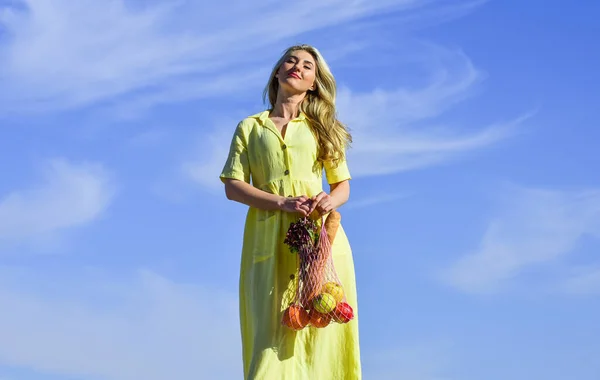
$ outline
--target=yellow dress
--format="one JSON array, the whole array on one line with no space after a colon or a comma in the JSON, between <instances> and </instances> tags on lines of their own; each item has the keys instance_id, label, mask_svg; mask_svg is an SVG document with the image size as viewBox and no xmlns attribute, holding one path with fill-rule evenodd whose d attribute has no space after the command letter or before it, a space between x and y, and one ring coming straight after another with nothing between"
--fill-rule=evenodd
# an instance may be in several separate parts
<instances>
[{"instance_id":1,"label":"yellow dress","mask_svg":"<svg viewBox=\"0 0 600 380\"><path fill-rule=\"evenodd\" d=\"M278 211L268 211L249 207L244 231L239 286L239 299L244 379L249 380L358 380L362 378L359 346L358 311L354 266L351 247L341 224L331 248L334 265L345 292L347 301L354 309L354 319L345 324L332 323L324 328L307 327L297 332L281 325L282 311L286 308L297 271L297 258L283 242L290 223L298 219L300 214ZM269 117L269 110L254 115L247 117L238 124L232 138L229 154L220 177L243 180L264 191L285 196L315 195L323 190L323 169L330 184L351 178L346 161L333 168L331 164L317 165L317 143L304 114L289 122L284 139Z\"/></svg>"}]
</instances>

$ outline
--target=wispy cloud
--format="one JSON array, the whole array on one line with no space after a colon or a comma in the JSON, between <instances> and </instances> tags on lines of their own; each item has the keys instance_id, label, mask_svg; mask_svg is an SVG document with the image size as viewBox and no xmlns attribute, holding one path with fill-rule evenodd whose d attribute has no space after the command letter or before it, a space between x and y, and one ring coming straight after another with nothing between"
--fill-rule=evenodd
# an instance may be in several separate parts
<instances>
[{"instance_id":1,"label":"wispy cloud","mask_svg":"<svg viewBox=\"0 0 600 380\"><path fill-rule=\"evenodd\" d=\"M158 104L171 103L238 92L240 85L261 87L268 71L279 52L280 43L319 29L340 25L378 13L396 11L414 21L432 14L451 17L471 10L483 1L464 1L448 6L438 1L416 0L387 0L375 2L306 1L300 10L293 5L272 6L267 0L248 6L236 0L227 0L215 8L192 2L176 2L166 5L153 2L142 7L118 0L102 4L92 0L73 1L58 0L51 5L33 0L23 0L20 7L8 5L0 6L0 21L8 36L0 47L0 115L20 111L52 110L97 105L108 108L113 116L129 117ZM439 164L495 143L512 134L520 119L475 129L447 125L422 125L469 96L482 77L464 53L431 44L411 42L418 50L404 51L398 56L415 56L429 72L429 80L420 87L400 87L359 92L342 87L338 101L340 115L354 131L356 143L351 153L354 177L382 175ZM184 164L184 172L202 184L213 183L214 170L219 168L223 149L217 149L215 157L208 158L198 165ZM353 39L332 44L339 47L330 49L332 58L377 45L371 41ZM302 17L303 23L289 23L288 16L293 7L295 17ZM217 132L212 139L226 145L227 139Z\"/></svg>"},{"instance_id":2,"label":"wispy cloud","mask_svg":"<svg viewBox=\"0 0 600 380\"><path fill-rule=\"evenodd\" d=\"M73 291L66 295L54 293L50 298L43 289L45 281L64 284L65 278L51 278L45 274L32 281L33 273L11 282L0 281L0 310L11 310L0 315L0 363L17 368L27 368L40 373L69 375L81 379L129 380L134 379L158 380L200 378L213 379L239 379L241 372L241 348L239 342L236 298L229 293L193 284L176 283L153 272L142 270L132 279L116 279L90 272L86 278L70 279ZM37 284L38 289L25 292L23 288L32 289L32 283Z\"/></svg>"},{"instance_id":3,"label":"wispy cloud","mask_svg":"<svg viewBox=\"0 0 600 380\"><path fill-rule=\"evenodd\" d=\"M354 174L359 177L388 174L440 164L494 144L518 132L517 126L531 115L525 115L502 122L483 127L464 126L459 127L446 122L435 121L435 118L468 98L483 79L483 74L475 68L471 61L462 51L450 49L430 44L417 44L418 49L411 53L422 56L422 67L429 69L428 81L420 87L415 88L401 87L394 90L377 89L371 92L357 93L348 89L342 89L338 102L341 116L353 131L355 142L348 156L352 160Z\"/></svg>"},{"instance_id":4,"label":"wispy cloud","mask_svg":"<svg viewBox=\"0 0 600 380\"><path fill-rule=\"evenodd\" d=\"M62 159L50 160L43 167L43 177L40 182L28 189L17 190L6 195L0 200L0 242L25 242L40 237L44 237L86 224L98 218L108 207L113 197L115 190L110 174L100 164L86 163L75 163Z\"/></svg>"},{"instance_id":5,"label":"wispy cloud","mask_svg":"<svg viewBox=\"0 0 600 380\"><path fill-rule=\"evenodd\" d=\"M484 293L500 291L523 272L534 267L555 262L572 252L580 240L586 236L600 236L600 190L580 191L561 191L526 188L511 186L501 196L497 215L491 220L478 248L473 252L464 256L444 272L443 279L453 286L465 292ZM592 271L571 279L566 286L572 290L583 289L596 282L597 273Z\"/></svg>"},{"instance_id":6,"label":"wispy cloud","mask_svg":"<svg viewBox=\"0 0 600 380\"><path fill-rule=\"evenodd\" d=\"M275 46L279 42L319 28L328 27L377 13L413 7L429 2L421 0L386 0L375 2L305 1L300 8L290 2L274 6L267 0L253 2L251 6L237 0L226 0L214 6L192 2L172 2L167 5L154 3L143 7L136 7L122 0L108 2L59 0L50 3L32 0L23 0L18 7L10 4L0 5L0 22L8 36L0 48L0 97L3 105L0 111L58 109L119 100L119 96L128 95L140 106L182 100L236 90L243 76L250 81L255 77L257 62L266 63L260 49ZM290 13L303 22L289 22ZM228 69L236 67L236 75L232 76Z\"/></svg>"}]
</instances>

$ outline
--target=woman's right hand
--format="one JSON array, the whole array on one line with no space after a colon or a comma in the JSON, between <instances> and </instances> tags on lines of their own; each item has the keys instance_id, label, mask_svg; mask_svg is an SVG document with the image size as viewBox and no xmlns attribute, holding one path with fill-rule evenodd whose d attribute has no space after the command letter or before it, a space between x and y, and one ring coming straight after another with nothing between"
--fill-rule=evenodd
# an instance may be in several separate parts
<instances>
[{"instance_id":1,"label":"woman's right hand","mask_svg":"<svg viewBox=\"0 0 600 380\"><path fill-rule=\"evenodd\" d=\"M283 211L292 213L296 212L301 214L303 216L307 216L310 210L311 206L311 202L312 202L310 198L306 196L300 196L298 197L287 197L283 198L280 204L280 209Z\"/></svg>"}]
</instances>

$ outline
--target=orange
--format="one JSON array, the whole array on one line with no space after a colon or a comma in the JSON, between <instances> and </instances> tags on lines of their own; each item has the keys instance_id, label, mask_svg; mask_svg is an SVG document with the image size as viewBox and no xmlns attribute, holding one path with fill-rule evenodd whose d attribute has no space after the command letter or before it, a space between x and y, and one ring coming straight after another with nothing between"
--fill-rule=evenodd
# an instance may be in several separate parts
<instances>
[{"instance_id":1,"label":"orange","mask_svg":"<svg viewBox=\"0 0 600 380\"><path fill-rule=\"evenodd\" d=\"M327 326L331 322L332 316L329 314L323 314L313 309L310 313L310 324L315 327L319 328L323 328Z\"/></svg>"},{"instance_id":2,"label":"orange","mask_svg":"<svg viewBox=\"0 0 600 380\"><path fill-rule=\"evenodd\" d=\"M282 319L282 323L288 327L294 330L300 330L307 326L310 321L310 317L308 312L305 309L298 305L291 305L284 311Z\"/></svg>"}]
</instances>

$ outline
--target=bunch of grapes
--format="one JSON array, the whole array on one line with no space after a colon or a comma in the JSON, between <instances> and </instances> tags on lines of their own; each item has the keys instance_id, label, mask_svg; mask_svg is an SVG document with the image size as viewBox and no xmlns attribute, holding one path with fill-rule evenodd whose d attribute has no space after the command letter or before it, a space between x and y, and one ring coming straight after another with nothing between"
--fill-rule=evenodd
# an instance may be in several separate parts
<instances>
[{"instance_id":1,"label":"bunch of grapes","mask_svg":"<svg viewBox=\"0 0 600 380\"><path fill-rule=\"evenodd\" d=\"M317 225L315 221L308 217L304 217L295 222L291 223L285 238L284 243L288 245L292 253L297 253L302 252L306 253L311 252L318 239L317 229Z\"/></svg>"}]
</instances>

